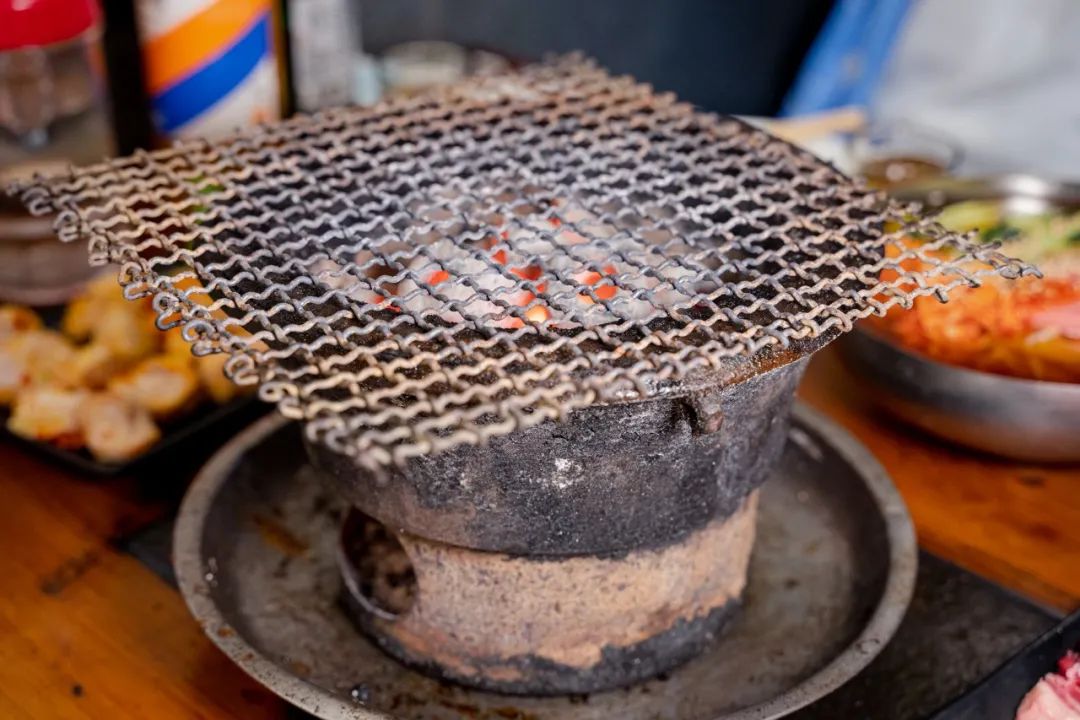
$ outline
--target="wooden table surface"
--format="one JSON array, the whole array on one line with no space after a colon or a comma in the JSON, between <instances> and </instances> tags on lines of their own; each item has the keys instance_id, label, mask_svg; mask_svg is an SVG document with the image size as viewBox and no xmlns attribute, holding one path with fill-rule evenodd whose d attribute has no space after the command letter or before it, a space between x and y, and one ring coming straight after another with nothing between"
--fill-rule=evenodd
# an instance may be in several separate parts
<instances>
[{"instance_id":1,"label":"wooden table surface","mask_svg":"<svg viewBox=\"0 0 1080 720\"><path fill-rule=\"evenodd\" d=\"M116 548L116 540L167 512L169 504L133 481L90 482L29 456L15 446L0 442L0 719L102 718L284 718L286 707L238 670L205 639L174 590L131 557ZM1062 611L1080 606L1080 467L1050 468L999 461L947 447L882 420L852 397L829 352L814 360L801 392L804 399L832 416L869 447L891 473L908 503L924 548Z\"/></svg>"}]
</instances>

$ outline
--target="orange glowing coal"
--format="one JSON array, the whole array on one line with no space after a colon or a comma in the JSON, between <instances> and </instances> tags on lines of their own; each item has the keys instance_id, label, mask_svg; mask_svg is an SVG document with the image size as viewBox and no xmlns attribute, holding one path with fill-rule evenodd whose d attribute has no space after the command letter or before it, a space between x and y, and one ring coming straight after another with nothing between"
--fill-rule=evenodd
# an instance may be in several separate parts
<instances>
[{"instance_id":1,"label":"orange glowing coal","mask_svg":"<svg viewBox=\"0 0 1080 720\"><path fill-rule=\"evenodd\" d=\"M511 274L532 284L532 288L509 292L506 296L510 304L520 308L526 308L522 316L506 317L498 321L498 326L507 329L516 329L524 327L526 323L537 324L552 320L552 311L547 305L536 303L538 295L547 292L548 283L542 280L544 272L540 264L533 264L507 267ZM595 305L597 299L605 303L616 296L618 289L610 278L618 273L614 265L608 264L597 270L584 270L571 275L573 282L584 288L589 288L588 292L579 292L577 296L580 302L587 305ZM506 248L495 249L500 240L507 240L510 235L504 230L497 236L491 236L482 242L482 247L490 253L490 259L499 265L508 266L511 259ZM429 273L425 280L429 286L434 287L451 280L451 274L446 269L437 269Z\"/></svg>"},{"instance_id":2,"label":"orange glowing coal","mask_svg":"<svg viewBox=\"0 0 1080 720\"><path fill-rule=\"evenodd\" d=\"M597 285L606 276L614 275L616 272L614 266L609 264L602 268L603 274L593 271L587 271L580 273L574 275L574 279L581 284L590 287ZM595 296L601 300L606 301L612 299L618 290L614 284L605 284L594 288L592 291ZM586 304L594 304L593 298L587 294L579 294L579 300Z\"/></svg>"},{"instance_id":3,"label":"orange glowing coal","mask_svg":"<svg viewBox=\"0 0 1080 720\"><path fill-rule=\"evenodd\" d=\"M531 265L523 267L511 267L509 272L522 279L535 283L542 277L542 268L538 265ZM546 306L537 305L525 311L525 320L531 323L543 323L551 318L551 312ZM530 291L522 291L510 301L521 308L535 302L536 295ZM525 322L519 316L503 319L501 325L509 329L516 329L524 326ZM500 249L491 254L492 260L501 265L506 265L508 260L506 250ZM547 287L546 283L541 282L535 285L538 292L546 292Z\"/></svg>"}]
</instances>

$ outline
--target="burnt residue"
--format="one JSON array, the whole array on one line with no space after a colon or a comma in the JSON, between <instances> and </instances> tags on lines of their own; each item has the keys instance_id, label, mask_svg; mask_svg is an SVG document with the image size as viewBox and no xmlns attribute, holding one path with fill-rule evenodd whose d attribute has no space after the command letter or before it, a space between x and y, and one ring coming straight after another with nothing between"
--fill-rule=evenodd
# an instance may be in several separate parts
<instances>
[{"instance_id":1,"label":"burnt residue","mask_svg":"<svg viewBox=\"0 0 1080 720\"><path fill-rule=\"evenodd\" d=\"M475 551L433 542L405 534L394 537L379 523L355 511L343 530L338 560L344 579L344 603L367 634L387 637L416 665L441 665L444 675L464 681L480 676L498 686L514 686L519 693L553 693L553 668L577 679L563 692L583 692L597 689L592 682L610 685L620 674L632 683L641 667L650 672L680 655L669 642L651 665L635 655L633 667L615 668L616 648L650 648L643 641L661 636L692 644L686 632L669 633L707 615L742 595L753 541L758 494L753 493L736 514L713 522L681 543L658 549L643 549L615 559L597 555L547 559ZM548 669L538 679L524 673L537 666ZM391 582L407 568L409 584Z\"/></svg>"},{"instance_id":2,"label":"burnt residue","mask_svg":"<svg viewBox=\"0 0 1080 720\"><path fill-rule=\"evenodd\" d=\"M734 600L696 619L677 621L671 628L640 643L626 647L603 647L601 661L587 670L558 664L544 658L528 655L511 658L477 658L472 660L478 674L465 676L456 674L443 666L414 657L402 646L391 638L381 635L374 638L382 649L411 667L434 677L487 691L513 695L540 696L573 695L586 700L589 693L631 685L651 678L677 667L693 658L720 635L725 625L737 611L740 602ZM508 669L515 671L523 680L504 680Z\"/></svg>"},{"instance_id":3,"label":"burnt residue","mask_svg":"<svg viewBox=\"0 0 1080 720\"><path fill-rule=\"evenodd\" d=\"M358 591L376 607L392 616L401 615L411 607L416 598L417 584L414 569L401 543L381 523L372 520L358 511L354 511L348 515L342 530L340 541L346 560L355 572Z\"/></svg>"},{"instance_id":4,"label":"burnt residue","mask_svg":"<svg viewBox=\"0 0 1080 720\"><path fill-rule=\"evenodd\" d=\"M56 568L43 577L39 585L39 590L44 594L50 596L58 596L67 588L88 572L92 568L100 563L102 559L101 551L97 549L90 549L75 557L67 559Z\"/></svg>"},{"instance_id":5,"label":"burnt residue","mask_svg":"<svg viewBox=\"0 0 1080 720\"><path fill-rule=\"evenodd\" d=\"M444 543L485 551L552 556L612 553L675 543L715 519L732 513L747 494L763 483L778 459L786 438L787 417L806 361L794 361L734 385L695 391L693 397L673 395L637 402L595 406L569 414L562 422L547 422L496 438L482 446L459 446L436 455L414 458L383 486L346 457L309 443L308 450L313 462L353 504L389 526ZM702 434L693 407L707 405L724 417L718 432ZM708 403L701 397L713 393Z\"/></svg>"}]
</instances>

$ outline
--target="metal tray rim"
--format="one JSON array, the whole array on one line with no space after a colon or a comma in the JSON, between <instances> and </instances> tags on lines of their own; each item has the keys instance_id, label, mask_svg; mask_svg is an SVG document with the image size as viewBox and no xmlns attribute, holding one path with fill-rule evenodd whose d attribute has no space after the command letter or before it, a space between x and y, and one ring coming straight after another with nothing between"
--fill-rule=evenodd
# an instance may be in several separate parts
<instances>
[{"instance_id":1,"label":"metal tray rim","mask_svg":"<svg viewBox=\"0 0 1080 720\"><path fill-rule=\"evenodd\" d=\"M837 344L838 356L844 368L865 388L868 401L890 415L942 441L995 456L1026 462L1053 463L1073 463L1080 460L1080 447L1067 441L1080 425L1080 384L1016 378L945 364L904 348L876 331L858 326Z\"/></svg>"},{"instance_id":2,"label":"metal tray rim","mask_svg":"<svg viewBox=\"0 0 1080 720\"><path fill-rule=\"evenodd\" d=\"M885 346L891 351L915 363L924 365L933 372L958 378L964 378L966 382L999 383L1016 388L1036 389L1041 388L1057 393L1075 394L1076 401L1080 402L1080 384L1060 381L1042 380L1009 376L941 362L921 353L904 347L877 330L857 324L851 332L868 337L877 343Z\"/></svg>"},{"instance_id":3,"label":"metal tray rim","mask_svg":"<svg viewBox=\"0 0 1080 720\"><path fill-rule=\"evenodd\" d=\"M877 605L858 636L828 664L789 690L763 703L722 716L724 720L770 720L796 711L843 685L874 659L897 630L913 595L917 569L918 549L913 525L904 501L884 469L866 448L834 422L799 401L792 411L793 427L808 426L858 471L881 513L889 546L889 570ZM249 675L275 693L308 713L331 720L401 720L395 716L346 703L340 696L285 671L246 642L239 634L220 634L212 629L228 624L212 597L199 587L207 582L200 558L205 518L219 490L229 479L228 469L249 449L289 420L274 414L253 424L216 453L197 475L183 501L177 518L173 542L173 562L179 588L189 609L212 642Z\"/></svg>"}]
</instances>

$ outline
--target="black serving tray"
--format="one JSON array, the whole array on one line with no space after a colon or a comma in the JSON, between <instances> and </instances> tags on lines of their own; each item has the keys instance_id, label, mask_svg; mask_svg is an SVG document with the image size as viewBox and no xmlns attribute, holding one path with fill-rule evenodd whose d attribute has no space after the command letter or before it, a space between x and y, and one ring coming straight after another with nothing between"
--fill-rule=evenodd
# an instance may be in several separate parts
<instances>
[{"instance_id":1,"label":"black serving tray","mask_svg":"<svg viewBox=\"0 0 1080 720\"><path fill-rule=\"evenodd\" d=\"M933 716L931 720L1013 720L1017 709L1024 696L1040 678L1056 669L1058 660L1069 650L1080 648L1080 611L1077 611L1010 659L971 690Z\"/></svg>"},{"instance_id":2,"label":"black serving tray","mask_svg":"<svg viewBox=\"0 0 1080 720\"><path fill-rule=\"evenodd\" d=\"M268 411L269 406L250 396L237 398L220 406L207 401L192 411L172 421L160 425L162 436L158 442L141 455L121 463L98 462L87 450L68 450L46 443L23 438L5 430L10 412L0 408L0 435L38 455L94 478L103 478L136 473L174 458L191 454L193 446L210 438L221 438L235 433ZM64 310L64 305L32 308L42 319L45 326L55 330L59 328Z\"/></svg>"},{"instance_id":3,"label":"black serving tray","mask_svg":"<svg viewBox=\"0 0 1080 720\"><path fill-rule=\"evenodd\" d=\"M212 438L219 438L233 434L268 411L269 406L248 395L219 406L208 403L176 420L161 425L162 438L144 453L126 462L112 463L97 461L86 449L74 450L64 449L48 443L23 438L6 430L8 412L0 410L0 434L27 450L88 476L101 479L121 475L133 474L174 458L191 454L194 447Z\"/></svg>"}]
</instances>

